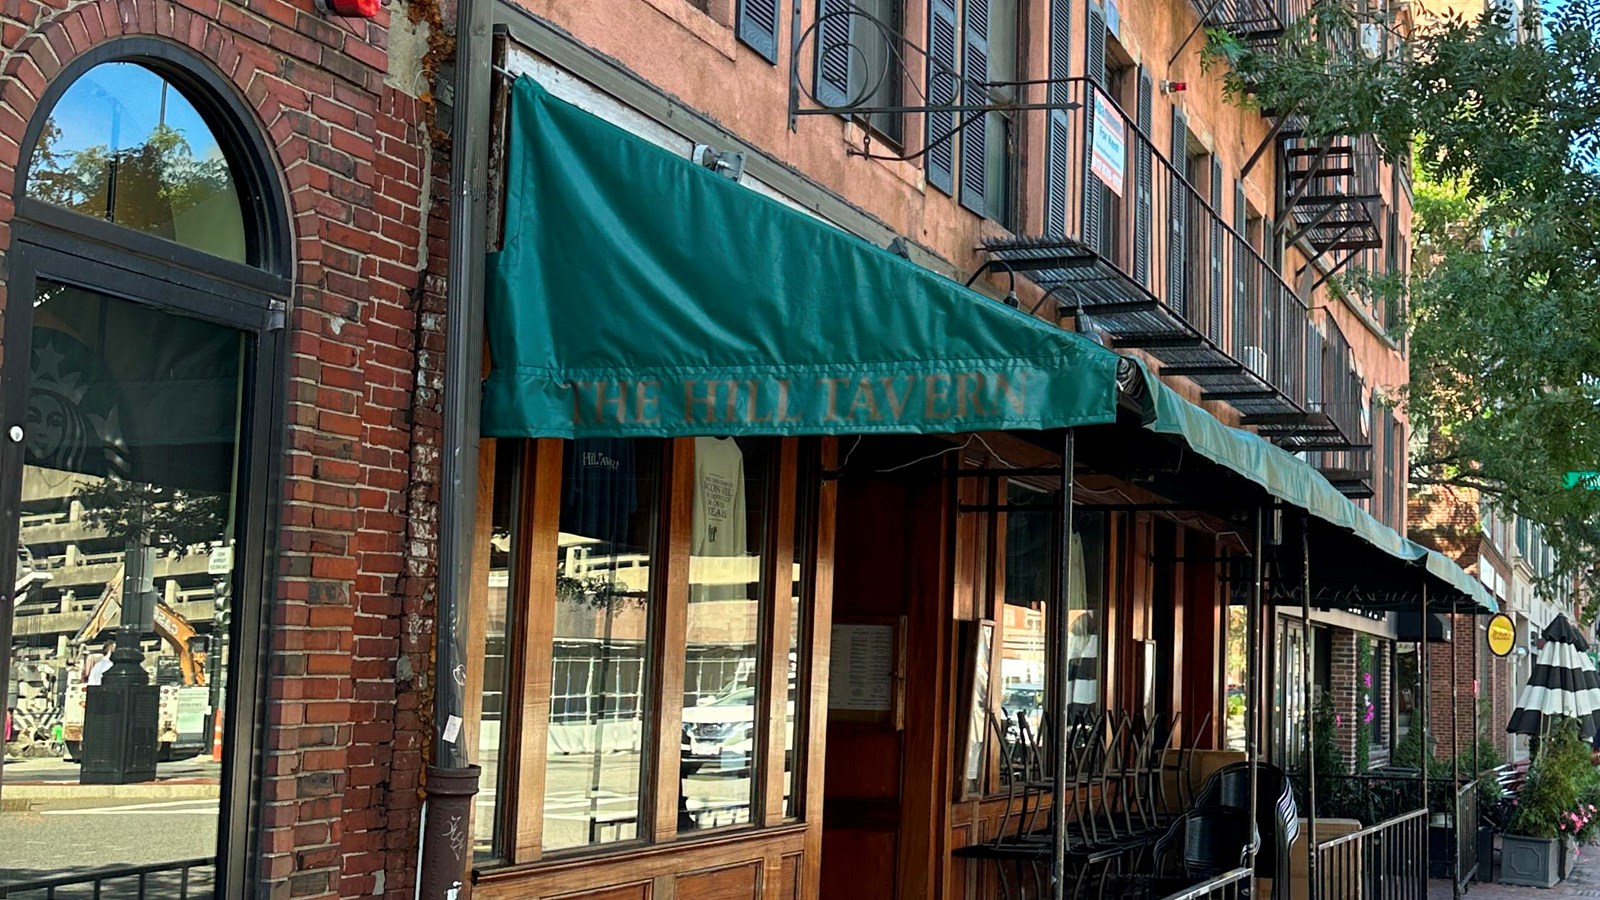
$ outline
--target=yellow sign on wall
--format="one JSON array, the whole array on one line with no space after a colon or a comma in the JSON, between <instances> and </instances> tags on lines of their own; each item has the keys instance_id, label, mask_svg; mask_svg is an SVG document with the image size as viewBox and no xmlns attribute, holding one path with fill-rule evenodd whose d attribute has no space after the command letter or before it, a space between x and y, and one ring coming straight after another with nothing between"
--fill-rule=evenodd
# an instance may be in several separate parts
<instances>
[{"instance_id":1,"label":"yellow sign on wall","mask_svg":"<svg viewBox=\"0 0 1600 900\"><path fill-rule=\"evenodd\" d=\"M1496 657L1506 657L1515 648L1516 632L1513 620L1505 614L1501 613L1492 617L1487 624L1487 643L1490 650Z\"/></svg>"}]
</instances>

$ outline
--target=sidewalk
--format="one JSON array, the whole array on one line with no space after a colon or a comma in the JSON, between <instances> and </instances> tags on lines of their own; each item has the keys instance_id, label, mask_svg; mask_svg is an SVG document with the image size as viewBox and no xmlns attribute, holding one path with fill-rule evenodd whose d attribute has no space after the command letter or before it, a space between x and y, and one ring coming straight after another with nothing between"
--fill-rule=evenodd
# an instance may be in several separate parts
<instances>
[{"instance_id":1,"label":"sidewalk","mask_svg":"<svg viewBox=\"0 0 1600 900\"><path fill-rule=\"evenodd\" d=\"M1474 883L1464 896L1476 900L1564 900L1568 898L1600 898L1600 847L1586 847L1570 877L1553 888L1546 889L1495 884ZM1451 886L1448 880L1430 881L1429 900L1452 900Z\"/></svg>"}]
</instances>

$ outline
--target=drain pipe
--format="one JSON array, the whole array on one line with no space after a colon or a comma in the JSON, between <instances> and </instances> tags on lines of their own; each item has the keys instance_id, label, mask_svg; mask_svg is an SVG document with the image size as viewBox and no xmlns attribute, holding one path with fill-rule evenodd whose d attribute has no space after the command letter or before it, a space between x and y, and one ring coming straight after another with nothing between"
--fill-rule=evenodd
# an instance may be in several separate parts
<instances>
[{"instance_id":1,"label":"drain pipe","mask_svg":"<svg viewBox=\"0 0 1600 900\"><path fill-rule=\"evenodd\" d=\"M469 594L477 477L477 449L481 369L483 260L486 248L485 207L490 46L489 3L482 0L458 0L457 5L446 304L446 331L435 632L433 763L426 768L416 897L420 900L458 900L471 892L466 884L472 844L470 826L473 798L478 790L479 767L469 762L469 750L462 742L465 707L465 602Z\"/></svg>"}]
</instances>

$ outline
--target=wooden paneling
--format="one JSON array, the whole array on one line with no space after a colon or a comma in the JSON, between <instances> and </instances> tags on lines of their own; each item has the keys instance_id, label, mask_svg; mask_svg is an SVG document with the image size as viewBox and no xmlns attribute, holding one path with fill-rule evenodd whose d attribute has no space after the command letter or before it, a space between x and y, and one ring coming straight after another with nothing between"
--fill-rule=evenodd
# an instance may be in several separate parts
<instances>
[{"instance_id":1,"label":"wooden paneling","mask_svg":"<svg viewBox=\"0 0 1600 900\"><path fill-rule=\"evenodd\" d=\"M515 750L505 753L502 783L512 788L502 802L513 814L507 844L512 862L521 863L537 860L541 852L546 752L551 691L553 638L555 623L556 570L563 445L560 440L539 440L526 442L517 536L509 602L515 605L514 620L520 640L510 649L505 746Z\"/></svg>"},{"instance_id":2,"label":"wooden paneling","mask_svg":"<svg viewBox=\"0 0 1600 900\"><path fill-rule=\"evenodd\" d=\"M488 613L488 590L496 466L497 440L484 439L479 443L478 482L466 618L465 675L463 725L460 735L469 760L478 761L481 753L480 742ZM469 810L468 834L476 834L477 804L472 804ZM495 784L483 784L481 790L495 790Z\"/></svg>"},{"instance_id":3,"label":"wooden paneling","mask_svg":"<svg viewBox=\"0 0 1600 900\"><path fill-rule=\"evenodd\" d=\"M586 890L558 895L550 895L548 900L653 900L653 882L647 881L629 885L593 890Z\"/></svg>"},{"instance_id":4,"label":"wooden paneling","mask_svg":"<svg viewBox=\"0 0 1600 900\"><path fill-rule=\"evenodd\" d=\"M1188 561L1183 566L1185 605L1183 628L1184 661L1182 678L1187 690L1185 732L1195 748L1209 749L1218 746L1215 737L1221 731L1219 693L1223 676L1224 654L1223 637L1226 608L1217 589L1216 564L1210 560L1217 552L1215 539L1198 531L1185 531L1182 542L1183 554ZM1208 714L1212 714L1203 731L1199 727Z\"/></svg>"},{"instance_id":5,"label":"wooden paneling","mask_svg":"<svg viewBox=\"0 0 1600 900\"><path fill-rule=\"evenodd\" d=\"M474 900L546 900L613 896L605 891L623 891L615 896L670 900L688 897L736 898L740 900L761 900L769 869L777 869L779 858L794 857L803 868L808 830L802 824L657 845L593 857L550 860L527 866L509 867L478 873Z\"/></svg>"},{"instance_id":6,"label":"wooden paneling","mask_svg":"<svg viewBox=\"0 0 1600 900\"><path fill-rule=\"evenodd\" d=\"M680 875L676 880L676 900L760 900L762 880L762 863L753 862L739 865Z\"/></svg>"},{"instance_id":7,"label":"wooden paneling","mask_svg":"<svg viewBox=\"0 0 1600 900\"><path fill-rule=\"evenodd\" d=\"M804 818L808 825L805 842L804 871L801 887L803 900L820 899L825 761L830 738L826 726L835 576L835 546L838 511L838 481L829 478L819 486L815 519L815 553L811 610L808 620L810 655L808 663L808 723L802 734L805 740L806 754L798 781L805 798ZM822 442L822 468L831 471L838 466L840 457L837 438L825 438Z\"/></svg>"},{"instance_id":8,"label":"wooden paneling","mask_svg":"<svg viewBox=\"0 0 1600 900\"><path fill-rule=\"evenodd\" d=\"M803 893L805 868L803 856L799 854L793 854L782 857L780 865L780 874L776 896L777 900L801 900Z\"/></svg>"},{"instance_id":9,"label":"wooden paneling","mask_svg":"<svg viewBox=\"0 0 1600 900\"><path fill-rule=\"evenodd\" d=\"M830 900L837 898L887 898L893 896L892 887L895 881L897 835L891 831L864 831L830 827L822 833L821 897Z\"/></svg>"}]
</instances>

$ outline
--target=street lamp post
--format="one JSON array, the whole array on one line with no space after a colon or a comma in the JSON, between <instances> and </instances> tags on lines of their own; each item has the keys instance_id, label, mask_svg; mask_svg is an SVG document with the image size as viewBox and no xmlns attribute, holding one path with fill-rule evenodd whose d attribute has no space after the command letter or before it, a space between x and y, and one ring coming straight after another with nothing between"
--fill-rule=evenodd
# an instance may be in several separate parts
<instances>
[{"instance_id":1,"label":"street lamp post","mask_svg":"<svg viewBox=\"0 0 1600 900\"><path fill-rule=\"evenodd\" d=\"M154 552L142 537L131 537L125 555L123 598L110 668L103 674L100 683L87 686L80 782L86 784L123 784L153 781L156 777L157 747L159 735L160 687L149 683L149 676L143 665L142 636L151 626L156 598L153 582Z\"/></svg>"}]
</instances>

